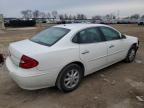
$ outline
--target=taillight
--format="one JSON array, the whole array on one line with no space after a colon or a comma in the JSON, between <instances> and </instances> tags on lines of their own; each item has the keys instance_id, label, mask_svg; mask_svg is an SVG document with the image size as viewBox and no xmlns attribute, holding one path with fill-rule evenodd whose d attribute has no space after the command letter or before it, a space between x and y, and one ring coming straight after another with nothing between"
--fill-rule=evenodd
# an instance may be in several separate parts
<instances>
[{"instance_id":1,"label":"taillight","mask_svg":"<svg viewBox=\"0 0 144 108\"><path fill-rule=\"evenodd\" d=\"M25 55L24 54L21 58L19 65L19 67L26 69L28 69L36 67L38 65L38 61L36 61L36 60Z\"/></svg>"}]
</instances>

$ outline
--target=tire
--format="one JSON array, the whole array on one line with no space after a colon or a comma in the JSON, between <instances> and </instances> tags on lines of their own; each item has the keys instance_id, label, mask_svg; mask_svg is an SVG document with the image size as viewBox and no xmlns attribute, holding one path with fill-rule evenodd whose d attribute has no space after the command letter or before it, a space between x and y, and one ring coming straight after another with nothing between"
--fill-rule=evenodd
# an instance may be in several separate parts
<instances>
[{"instance_id":1,"label":"tire","mask_svg":"<svg viewBox=\"0 0 144 108\"><path fill-rule=\"evenodd\" d=\"M136 55L137 49L135 45L133 45L129 50L127 56L125 60L125 62L130 63L134 61Z\"/></svg>"},{"instance_id":2,"label":"tire","mask_svg":"<svg viewBox=\"0 0 144 108\"><path fill-rule=\"evenodd\" d=\"M64 92L70 92L76 89L79 85L81 81L83 74L82 68L78 65L76 64L70 64L68 65L63 69L62 70L58 76L56 83L56 85L58 88L60 90Z\"/></svg>"}]
</instances>

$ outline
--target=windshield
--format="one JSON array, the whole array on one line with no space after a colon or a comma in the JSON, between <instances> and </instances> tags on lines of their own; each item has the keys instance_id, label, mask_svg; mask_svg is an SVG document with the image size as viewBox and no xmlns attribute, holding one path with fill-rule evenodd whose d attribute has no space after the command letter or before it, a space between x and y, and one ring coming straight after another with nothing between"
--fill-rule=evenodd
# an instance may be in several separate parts
<instances>
[{"instance_id":1,"label":"windshield","mask_svg":"<svg viewBox=\"0 0 144 108\"><path fill-rule=\"evenodd\" d=\"M39 33L30 39L31 41L44 45L50 46L57 42L59 40L69 32L71 30L67 29L58 27L52 27L50 28L49 28Z\"/></svg>"}]
</instances>

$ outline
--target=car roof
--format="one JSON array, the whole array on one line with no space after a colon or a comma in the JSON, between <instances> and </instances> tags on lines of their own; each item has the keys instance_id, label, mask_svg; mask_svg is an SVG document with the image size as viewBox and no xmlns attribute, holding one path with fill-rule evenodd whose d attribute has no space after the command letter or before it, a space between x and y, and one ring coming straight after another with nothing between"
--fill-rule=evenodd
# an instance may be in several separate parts
<instances>
[{"instance_id":1,"label":"car roof","mask_svg":"<svg viewBox=\"0 0 144 108\"><path fill-rule=\"evenodd\" d=\"M94 27L98 27L103 26L110 27L110 26L102 24L59 24L61 25L57 25L53 27L59 27L68 29L73 30L80 30L85 28Z\"/></svg>"}]
</instances>

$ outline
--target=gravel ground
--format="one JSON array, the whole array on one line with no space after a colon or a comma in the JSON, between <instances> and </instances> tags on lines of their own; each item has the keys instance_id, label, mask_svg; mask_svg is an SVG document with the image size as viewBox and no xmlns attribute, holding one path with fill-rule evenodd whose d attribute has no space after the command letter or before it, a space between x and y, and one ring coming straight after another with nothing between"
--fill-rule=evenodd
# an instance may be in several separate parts
<instances>
[{"instance_id":1,"label":"gravel ground","mask_svg":"<svg viewBox=\"0 0 144 108\"><path fill-rule=\"evenodd\" d=\"M126 34L133 35L139 37L140 43L140 48L136 57L136 60L132 63L128 63L120 62L109 67L99 71L84 78L79 88L73 92L65 94L59 91L56 87L42 89L33 91L28 91L20 89L10 78L8 75L8 72L5 66L0 66L0 108L75 108L130 108L144 108L144 101L143 103L144 97L144 26L130 25L112 25L121 31ZM37 32L41 30L37 29L28 29L24 30L18 29L20 30L6 30L4 34L0 34L0 53L6 53L8 44L11 42L21 40L30 37Z\"/></svg>"}]
</instances>

